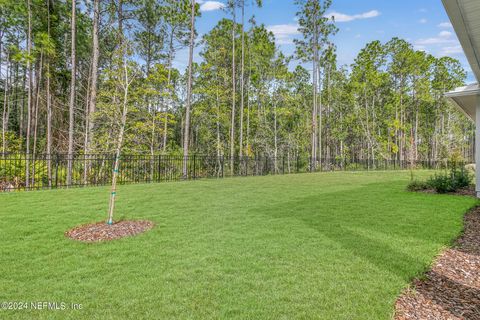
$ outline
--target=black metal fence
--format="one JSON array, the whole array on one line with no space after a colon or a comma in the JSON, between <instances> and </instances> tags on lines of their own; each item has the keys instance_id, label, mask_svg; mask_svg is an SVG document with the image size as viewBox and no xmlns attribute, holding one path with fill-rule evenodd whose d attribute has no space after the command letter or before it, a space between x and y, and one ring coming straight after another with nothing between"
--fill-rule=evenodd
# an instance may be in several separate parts
<instances>
[{"instance_id":1,"label":"black metal fence","mask_svg":"<svg viewBox=\"0 0 480 320\"><path fill-rule=\"evenodd\" d=\"M407 160L357 160L335 159L311 159L307 157L237 157L233 158L212 156L194 155L188 157L165 155L121 155L118 184L159 182L206 178L220 178L236 176L255 176L326 171L400 170L412 168L419 169L436 169L447 168L451 165L445 161L417 161L413 163ZM80 186L97 186L111 184L115 156L110 154L78 155L71 157L65 154L40 155L24 154L0 154L0 192L20 190L32 190ZM70 161L72 166L71 183L67 182L67 172ZM186 176L183 172L184 160L186 160Z\"/></svg>"}]
</instances>

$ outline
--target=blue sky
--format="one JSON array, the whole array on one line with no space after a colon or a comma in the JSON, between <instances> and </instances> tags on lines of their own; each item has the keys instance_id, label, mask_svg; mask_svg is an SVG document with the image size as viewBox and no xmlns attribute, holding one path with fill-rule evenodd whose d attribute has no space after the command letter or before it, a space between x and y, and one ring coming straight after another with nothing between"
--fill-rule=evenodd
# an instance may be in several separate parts
<instances>
[{"instance_id":1,"label":"blue sky","mask_svg":"<svg viewBox=\"0 0 480 320\"><path fill-rule=\"evenodd\" d=\"M338 60L340 64L351 64L358 53L368 42L375 40L385 42L394 37L400 37L415 45L416 49L425 51L435 56L449 56L459 59L469 74L468 81L473 82L474 78L455 34L440 0L334 0L329 13L335 16L340 31L332 38L337 47ZM297 8L292 0L265 0L262 9L250 6L246 9L246 15L250 18L253 8L258 24L263 23L274 33L281 50L287 54L292 54L294 50L293 39L298 36L295 15ZM200 0L202 16L196 20L197 29L200 36L210 31L221 18L225 17L225 13L221 9L225 0L210 1ZM187 50L182 50L177 56L175 63L177 68L184 69L187 63ZM197 53L202 49L197 47L195 51L195 61L201 60Z\"/></svg>"}]
</instances>

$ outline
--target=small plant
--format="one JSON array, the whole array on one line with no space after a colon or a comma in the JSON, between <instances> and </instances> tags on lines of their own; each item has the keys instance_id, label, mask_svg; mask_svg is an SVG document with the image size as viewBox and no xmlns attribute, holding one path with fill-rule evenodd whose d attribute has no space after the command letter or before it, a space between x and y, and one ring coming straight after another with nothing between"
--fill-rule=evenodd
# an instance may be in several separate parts
<instances>
[{"instance_id":1,"label":"small plant","mask_svg":"<svg viewBox=\"0 0 480 320\"><path fill-rule=\"evenodd\" d=\"M414 192L417 191L422 191L428 189L429 189L429 185L426 182L417 180L412 180L407 187L407 190L410 191Z\"/></svg>"}]
</instances>

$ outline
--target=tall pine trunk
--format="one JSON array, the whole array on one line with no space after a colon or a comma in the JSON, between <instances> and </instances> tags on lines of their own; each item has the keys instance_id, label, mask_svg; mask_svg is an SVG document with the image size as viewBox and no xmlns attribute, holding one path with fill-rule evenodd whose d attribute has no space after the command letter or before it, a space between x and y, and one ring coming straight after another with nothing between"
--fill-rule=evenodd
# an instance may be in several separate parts
<instances>
[{"instance_id":1,"label":"tall pine trunk","mask_svg":"<svg viewBox=\"0 0 480 320\"><path fill-rule=\"evenodd\" d=\"M32 94L33 80L32 82L33 74L30 59L32 48L32 21L31 0L27 0L28 20L27 43L27 53L29 57L27 60L28 84L27 110L27 116L26 139L26 150L25 185L28 189L30 185L30 141L31 118L32 98Z\"/></svg>"},{"instance_id":2,"label":"tall pine trunk","mask_svg":"<svg viewBox=\"0 0 480 320\"><path fill-rule=\"evenodd\" d=\"M244 26L245 18L244 20L245 10L245 0L242 0L242 15L241 40L242 44L241 51L241 77L240 81L241 89L240 115L240 124L239 147L239 153L240 159L243 155L243 127L244 107L244 88L245 84L244 77L244 72L245 50L245 43L244 30Z\"/></svg>"},{"instance_id":3,"label":"tall pine trunk","mask_svg":"<svg viewBox=\"0 0 480 320\"><path fill-rule=\"evenodd\" d=\"M38 122L39 107L40 99L40 91L42 75L43 67L43 50L40 55L39 70L37 76L36 89L35 98L34 113L33 136L33 142L32 157L34 164L32 168L32 186L36 185L35 184L36 167L35 167L37 148L37 144Z\"/></svg>"},{"instance_id":4,"label":"tall pine trunk","mask_svg":"<svg viewBox=\"0 0 480 320\"><path fill-rule=\"evenodd\" d=\"M192 0L191 15L190 41L189 46L189 58L188 69L187 92L187 99L185 115L185 122L183 138L183 153L184 157L183 162L183 178L186 179L188 178L188 167L189 145L190 119L190 114L192 98L192 92L193 54L195 34L195 0Z\"/></svg>"},{"instance_id":5,"label":"tall pine trunk","mask_svg":"<svg viewBox=\"0 0 480 320\"><path fill-rule=\"evenodd\" d=\"M50 59L51 58L47 57L47 63L46 70L47 74L46 79L46 103L47 113L46 146L47 168L48 183L48 187L51 188L52 186L52 167L51 163L52 143L52 105L51 86L50 81L51 77L50 70ZM47 14L47 33L50 38L50 1L47 1L47 7L48 5Z\"/></svg>"},{"instance_id":6,"label":"tall pine trunk","mask_svg":"<svg viewBox=\"0 0 480 320\"><path fill-rule=\"evenodd\" d=\"M6 133L8 129L9 107L9 100L8 96L9 92L9 56L7 53L7 57L6 74L4 84L4 100L3 104L2 125L2 156L4 157L7 150L7 148ZM0 54L1 56L1 51Z\"/></svg>"},{"instance_id":7,"label":"tall pine trunk","mask_svg":"<svg viewBox=\"0 0 480 320\"><path fill-rule=\"evenodd\" d=\"M72 8L71 15L71 78L70 89L69 112L69 120L68 143L68 149L67 172L67 186L70 186L72 183L72 175L74 140L74 111L75 105L76 83L76 0L72 0L71 3Z\"/></svg>"},{"instance_id":8,"label":"tall pine trunk","mask_svg":"<svg viewBox=\"0 0 480 320\"><path fill-rule=\"evenodd\" d=\"M168 96L168 100L166 101L171 101L173 94L173 93L170 87L171 83L171 79L172 67L174 51L175 50L173 44L174 32L172 29L172 31L169 38L169 46L168 67L167 84ZM167 104L164 103L164 119L163 142L163 152L165 155L167 146L168 128L168 109Z\"/></svg>"},{"instance_id":9,"label":"tall pine trunk","mask_svg":"<svg viewBox=\"0 0 480 320\"><path fill-rule=\"evenodd\" d=\"M236 76L235 53L235 35L236 21L235 6L235 2L233 2L232 9L233 22L232 29L232 104L231 117L230 140L230 173L233 177L234 171L234 167L235 145L235 131L236 97L236 79L235 74Z\"/></svg>"},{"instance_id":10,"label":"tall pine trunk","mask_svg":"<svg viewBox=\"0 0 480 320\"><path fill-rule=\"evenodd\" d=\"M100 10L99 6L100 4L100 0L93 0L93 18L92 41L92 52L90 88L87 114L88 112L86 131L86 142L85 151L87 155L91 154L92 150L93 137L94 121L94 114L96 111L97 91L98 85L98 74L99 52L99 28Z\"/></svg>"}]
</instances>

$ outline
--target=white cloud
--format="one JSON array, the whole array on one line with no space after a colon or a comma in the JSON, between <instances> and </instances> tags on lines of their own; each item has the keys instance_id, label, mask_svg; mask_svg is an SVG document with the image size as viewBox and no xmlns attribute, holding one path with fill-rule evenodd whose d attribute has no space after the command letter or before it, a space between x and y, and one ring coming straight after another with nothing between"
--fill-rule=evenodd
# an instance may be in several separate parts
<instances>
[{"instance_id":1,"label":"white cloud","mask_svg":"<svg viewBox=\"0 0 480 320\"><path fill-rule=\"evenodd\" d=\"M452 33L448 31L442 31L435 37L427 38L416 40L415 45L425 46L428 45L450 44L454 44L458 41L452 37Z\"/></svg>"},{"instance_id":2,"label":"white cloud","mask_svg":"<svg viewBox=\"0 0 480 320\"><path fill-rule=\"evenodd\" d=\"M453 46L449 46L443 47L440 53L442 56L446 56L459 54L463 53L463 49L462 49L461 45L455 45Z\"/></svg>"},{"instance_id":3,"label":"white cloud","mask_svg":"<svg viewBox=\"0 0 480 320\"><path fill-rule=\"evenodd\" d=\"M441 31L438 36L442 38L449 38L453 35L452 32L446 31Z\"/></svg>"},{"instance_id":4,"label":"white cloud","mask_svg":"<svg viewBox=\"0 0 480 320\"><path fill-rule=\"evenodd\" d=\"M419 23L424 24L425 24L429 21L427 19L423 18L419 20Z\"/></svg>"},{"instance_id":5,"label":"white cloud","mask_svg":"<svg viewBox=\"0 0 480 320\"><path fill-rule=\"evenodd\" d=\"M275 36L276 42L279 44L289 44L293 43L293 39L292 41L293 36L298 35L299 33L297 24L282 24L278 25L272 25L267 27L267 30L272 32Z\"/></svg>"},{"instance_id":6,"label":"white cloud","mask_svg":"<svg viewBox=\"0 0 480 320\"><path fill-rule=\"evenodd\" d=\"M221 2L217 1L198 1L198 2L200 5L200 11L204 12L211 11L219 10L224 8L225 6L225 4Z\"/></svg>"},{"instance_id":7,"label":"white cloud","mask_svg":"<svg viewBox=\"0 0 480 320\"><path fill-rule=\"evenodd\" d=\"M420 39L414 42L414 46L416 50L421 50L427 52L431 52L437 56L449 56L461 54L463 53L462 47L455 36L454 33L446 30L443 30L437 34L437 36L429 38Z\"/></svg>"},{"instance_id":8,"label":"white cloud","mask_svg":"<svg viewBox=\"0 0 480 320\"><path fill-rule=\"evenodd\" d=\"M325 15L328 17L334 17L335 21L338 22L348 22L356 20L372 18L379 16L381 14L380 12L376 10L372 10L364 13L352 15L349 15L333 11Z\"/></svg>"},{"instance_id":9,"label":"white cloud","mask_svg":"<svg viewBox=\"0 0 480 320\"><path fill-rule=\"evenodd\" d=\"M451 23L449 22L443 22L437 25L440 28L451 28L453 27Z\"/></svg>"}]
</instances>

